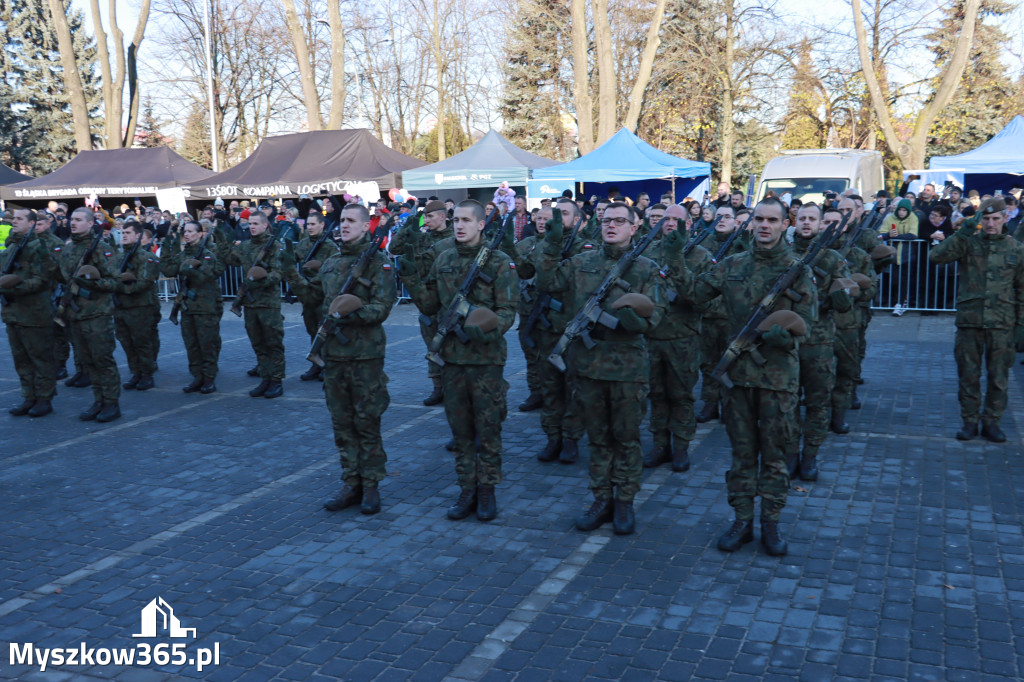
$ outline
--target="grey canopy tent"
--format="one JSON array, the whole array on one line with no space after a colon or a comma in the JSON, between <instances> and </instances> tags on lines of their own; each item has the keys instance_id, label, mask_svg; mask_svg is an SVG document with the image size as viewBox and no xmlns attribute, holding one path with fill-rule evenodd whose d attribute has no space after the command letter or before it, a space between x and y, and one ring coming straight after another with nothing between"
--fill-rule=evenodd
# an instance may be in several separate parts
<instances>
[{"instance_id":1,"label":"grey canopy tent","mask_svg":"<svg viewBox=\"0 0 1024 682\"><path fill-rule=\"evenodd\" d=\"M14 170L5 165L0 164L0 185L4 185L26 181L31 179L31 176L25 175Z\"/></svg>"},{"instance_id":2,"label":"grey canopy tent","mask_svg":"<svg viewBox=\"0 0 1024 682\"><path fill-rule=\"evenodd\" d=\"M378 140L366 129L305 132L265 138L250 156L234 167L192 185L191 199L237 199L267 197L297 197L303 195L341 194L354 183L373 182L383 190L398 186L402 172L424 165L422 161L393 150Z\"/></svg>"}]
</instances>

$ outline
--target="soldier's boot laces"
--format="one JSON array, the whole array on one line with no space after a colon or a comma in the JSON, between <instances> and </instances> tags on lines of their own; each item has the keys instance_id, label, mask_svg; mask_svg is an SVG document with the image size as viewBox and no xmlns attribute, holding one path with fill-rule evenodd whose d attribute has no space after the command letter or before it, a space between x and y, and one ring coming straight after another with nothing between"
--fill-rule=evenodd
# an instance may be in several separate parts
<instances>
[{"instance_id":1,"label":"soldier's boot laces","mask_svg":"<svg viewBox=\"0 0 1024 682\"><path fill-rule=\"evenodd\" d=\"M138 391L143 391L151 389L155 387L155 383L151 375L142 375L138 383L135 388Z\"/></svg>"},{"instance_id":2,"label":"soldier's boot laces","mask_svg":"<svg viewBox=\"0 0 1024 682\"><path fill-rule=\"evenodd\" d=\"M41 399L36 401L35 405L29 410L28 415L31 417L41 417L53 412L52 404L50 400Z\"/></svg>"},{"instance_id":3,"label":"soldier's boot laces","mask_svg":"<svg viewBox=\"0 0 1024 682\"><path fill-rule=\"evenodd\" d=\"M805 447L801 455L799 476L802 481L810 482L817 481L819 473L816 460L818 451L818 447Z\"/></svg>"},{"instance_id":4,"label":"soldier's boot laces","mask_svg":"<svg viewBox=\"0 0 1024 682\"><path fill-rule=\"evenodd\" d=\"M7 411L13 416L27 416L36 403L36 399L26 399L19 405L11 408Z\"/></svg>"},{"instance_id":5,"label":"soldier's boot laces","mask_svg":"<svg viewBox=\"0 0 1024 682\"><path fill-rule=\"evenodd\" d=\"M1004 443L1007 439L1005 434L1000 428L998 423L992 422L983 422L981 433L982 436L991 442L998 443Z\"/></svg>"},{"instance_id":6,"label":"soldier's boot laces","mask_svg":"<svg viewBox=\"0 0 1024 682\"><path fill-rule=\"evenodd\" d=\"M560 439L549 439L544 449L537 457L538 460L542 462L551 462L558 458L563 446L563 441Z\"/></svg>"},{"instance_id":7,"label":"soldier's boot laces","mask_svg":"<svg viewBox=\"0 0 1024 682\"><path fill-rule=\"evenodd\" d=\"M365 515L372 515L378 513L381 508L381 503L378 486L368 486L363 488L363 495L361 505L361 513Z\"/></svg>"},{"instance_id":8,"label":"soldier's boot laces","mask_svg":"<svg viewBox=\"0 0 1024 682\"><path fill-rule=\"evenodd\" d=\"M481 485L477 487L478 503L476 513L478 521L490 521L497 517L497 506L494 486L489 486Z\"/></svg>"},{"instance_id":9,"label":"soldier's boot laces","mask_svg":"<svg viewBox=\"0 0 1024 682\"><path fill-rule=\"evenodd\" d=\"M462 489L456 502L447 511L447 517L452 520L459 520L464 519L471 515L477 508L477 493L475 489Z\"/></svg>"},{"instance_id":10,"label":"soldier's boot laces","mask_svg":"<svg viewBox=\"0 0 1024 682\"><path fill-rule=\"evenodd\" d=\"M613 520L613 506L610 500L596 499L585 513L577 518L575 521L576 528L581 531L591 531L595 530L605 523Z\"/></svg>"},{"instance_id":11,"label":"soldier's boot laces","mask_svg":"<svg viewBox=\"0 0 1024 682\"><path fill-rule=\"evenodd\" d=\"M433 406L439 404L443 401L444 395L442 382L439 377L432 377L433 385L432 391L427 398L422 401L425 406Z\"/></svg>"},{"instance_id":12,"label":"soldier's boot laces","mask_svg":"<svg viewBox=\"0 0 1024 682\"><path fill-rule=\"evenodd\" d=\"M963 441L969 441L975 438L978 434L978 423L975 421L964 421L962 428L956 433L956 439Z\"/></svg>"},{"instance_id":13,"label":"soldier's boot laces","mask_svg":"<svg viewBox=\"0 0 1024 682\"><path fill-rule=\"evenodd\" d=\"M798 452L794 453L787 453L786 455L787 469L790 480L795 480L800 466L800 456Z\"/></svg>"},{"instance_id":14,"label":"soldier's boot laces","mask_svg":"<svg viewBox=\"0 0 1024 682\"><path fill-rule=\"evenodd\" d=\"M264 398L269 399L280 397L283 393L283 385L281 381L270 381L263 395Z\"/></svg>"},{"instance_id":15,"label":"soldier's boot laces","mask_svg":"<svg viewBox=\"0 0 1024 682\"><path fill-rule=\"evenodd\" d=\"M733 523L729 530L719 538L717 545L720 550L728 552L732 552L738 550L742 545L750 542L754 539L753 530L753 524L752 520L740 520L736 519Z\"/></svg>"},{"instance_id":16,"label":"soldier's boot laces","mask_svg":"<svg viewBox=\"0 0 1024 682\"><path fill-rule=\"evenodd\" d=\"M643 468L655 468L668 461L670 457L668 445L668 437L666 435L658 438L653 446L643 457Z\"/></svg>"},{"instance_id":17,"label":"soldier's boot laces","mask_svg":"<svg viewBox=\"0 0 1024 682\"><path fill-rule=\"evenodd\" d=\"M138 374L133 374L127 383L122 384L122 388L127 390L131 390L135 389L138 385L142 377Z\"/></svg>"},{"instance_id":18,"label":"soldier's boot laces","mask_svg":"<svg viewBox=\"0 0 1024 682\"><path fill-rule=\"evenodd\" d=\"M768 554L772 556L784 556L787 552L788 546L786 541L781 535L778 522L766 519L762 519L761 524L761 542Z\"/></svg>"},{"instance_id":19,"label":"soldier's boot laces","mask_svg":"<svg viewBox=\"0 0 1024 682\"><path fill-rule=\"evenodd\" d=\"M117 400L109 403L104 403L102 409L96 416L96 421L99 422L104 423L113 421L121 417L121 412Z\"/></svg>"},{"instance_id":20,"label":"soldier's boot laces","mask_svg":"<svg viewBox=\"0 0 1024 682\"><path fill-rule=\"evenodd\" d=\"M102 402L96 401L85 411L79 414L78 418L83 421L90 421L95 420L104 407Z\"/></svg>"},{"instance_id":21,"label":"soldier's boot laces","mask_svg":"<svg viewBox=\"0 0 1024 682\"><path fill-rule=\"evenodd\" d=\"M250 390L249 395L252 397L263 397L267 391L270 386L271 381L267 379L263 379L254 389Z\"/></svg>"},{"instance_id":22,"label":"soldier's boot laces","mask_svg":"<svg viewBox=\"0 0 1024 682\"><path fill-rule=\"evenodd\" d=\"M559 458L560 464L572 464L576 462L579 456L578 449L578 440L566 439L563 442Z\"/></svg>"},{"instance_id":23,"label":"soldier's boot laces","mask_svg":"<svg viewBox=\"0 0 1024 682\"><path fill-rule=\"evenodd\" d=\"M307 371L300 375L300 381L310 381L318 379L323 369L317 364L313 363Z\"/></svg>"},{"instance_id":24,"label":"soldier's boot laces","mask_svg":"<svg viewBox=\"0 0 1024 682\"><path fill-rule=\"evenodd\" d=\"M716 419L720 416L718 403L716 401L715 403L705 404L701 411L696 415L696 422L703 423Z\"/></svg>"},{"instance_id":25,"label":"soldier's boot laces","mask_svg":"<svg viewBox=\"0 0 1024 682\"><path fill-rule=\"evenodd\" d=\"M672 470L675 472L684 472L688 471L690 467L690 463L688 451L689 443L683 440L681 444L674 441L673 444L671 457L672 461Z\"/></svg>"},{"instance_id":26,"label":"soldier's boot laces","mask_svg":"<svg viewBox=\"0 0 1024 682\"><path fill-rule=\"evenodd\" d=\"M524 412L529 412L537 409L542 406L542 400L540 394L531 393L524 402L521 403L518 407L519 411Z\"/></svg>"},{"instance_id":27,"label":"soldier's boot laces","mask_svg":"<svg viewBox=\"0 0 1024 682\"><path fill-rule=\"evenodd\" d=\"M623 501L615 499L613 506L613 530L616 535L628 535L635 533L635 513L632 501Z\"/></svg>"},{"instance_id":28,"label":"soldier's boot laces","mask_svg":"<svg viewBox=\"0 0 1024 682\"><path fill-rule=\"evenodd\" d=\"M342 489L336 497L324 502L324 508L329 511L337 511L359 504L363 501L364 492L362 487L345 484Z\"/></svg>"},{"instance_id":29,"label":"soldier's boot laces","mask_svg":"<svg viewBox=\"0 0 1024 682\"><path fill-rule=\"evenodd\" d=\"M830 425L830 429L835 433L841 435L849 434L850 429L849 425L845 422L845 411L834 408L833 407Z\"/></svg>"},{"instance_id":30,"label":"soldier's boot laces","mask_svg":"<svg viewBox=\"0 0 1024 682\"><path fill-rule=\"evenodd\" d=\"M190 384L182 389L184 393L193 393L200 390L203 385L203 380L200 378L195 378Z\"/></svg>"}]
</instances>

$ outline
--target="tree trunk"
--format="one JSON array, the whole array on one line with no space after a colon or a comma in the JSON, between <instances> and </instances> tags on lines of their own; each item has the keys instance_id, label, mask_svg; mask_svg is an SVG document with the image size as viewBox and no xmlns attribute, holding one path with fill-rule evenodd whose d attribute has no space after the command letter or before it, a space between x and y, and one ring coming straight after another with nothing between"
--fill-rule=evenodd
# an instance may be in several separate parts
<instances>
[{"instance_id":1,"label":"tree trunk","mask_svg":"<svg viewBox=\"0 0 1024 682\"><path fill-rule=\"evenodd\" d=\"M635 132L637 127L643 101L643 97L652 74L653 64L660 42L659 36L666 2L662 0L657 0L656 5L649 29L636 81L632 89L624 125L629 130Z\"/></svg>"},{"instance_id":2,"label":"tree trunk","mask_svg":"<svg viewBox=\"0 0 1024 682\"><path fill-rule=\"evenodd\" d=\"M578 132L578 150L581 155L588 153L594 149L593 104L589 89L588 46L585 0L571 0L572 45L573 63L573 97L575 106Z\"/></svg>"},{"instance_id":3,"label":"tree trunk","mask_svg":"<svg viewBox=\"0 0 1024 682\"><path fill-rule=\"evenodd\" d=\"M281 0L282 5L285 12L285 18L295 53L303 94L303 98L307 113L307 126L310 131L318 131L323 128L320 110L320 103L319 94L317 90L307 42L296 12L294 0Z\"/></svg>"},{"instance_id":4,"label":"tree trunk","mask_svg":"<svg viewBox=\"0 0 1024 682\"><path fill-rule=\"evenodd\" d=\"M128 147L132 146L137 125L140 99L140 95L137 85L137 71L136 67L139 51L144 35L150 11L150 0L143 0L140 10L138 22L132 42L128 49L129 109L129 117L126 125L123 146Z\"/></svg>"},{"instance_id":5,"label":"tree trunk","mask_svg":"<svg viewBox=\"0 0 1024 682\"><path fill-rule=\"evenodd\" d=\"M115 128L112 111L114 98L113 87L113 77L111 71L107 35L104 29L98 0L90 0L90 6L93 20L98 60L100 62L102 85L101 89L104 107L104 130L102 143L105 148L112 148L110 144Z\"/></svg>"},{"instance_id":6,"label":"tree trunk","mask_svg":"<svg viewBox=\"0 0 1024 682\"><path fill-rule=\"evenodd\" d=\"M340 129L343 121L344 107L346 98L345 69L345 60L346 38L340 12L339 0L328 0L329 25L331 36L331 106L328 124L328 129Z\"/></svg>"},{"instance_id":7,"label":"tree trunk","mask_svg":"<svg viewBox=\"0 0 1024 682\"><path fill-rule=\"evenodd\" d=\"M441 37L442 27L439 12L439 5L438 0L434 0L434 13L432 31L433 50L437 80L437 93L438 97L437 112L437 143L438 161L446 160L445 123L443 69L443 56L441 50Z\"/></svg>"},{"instance_id":8,"label":"tree trunk","mask_svg":"<svg viewBox=\"0 0 1024 682\"><path fill-rule=\"evenodd\" d=\"M593 0L592 7L598 76L598 131L596 144L600 145L611 137L616 132L617 116L617 108L616 75L607 0Z\"/></svg>"},{"instance_id":9,"label":"tree trunk","mask_svg":"<svg viewBox=\"0 0 1024 682\"><path fill-rule=\"evenodd\" d=\"M111 88L112 100L107 116L107 126L108 132L107 149L124 147L121 126L123 114L123 92L125 76L125 63L124 36L117 23L116 14L115 0L109 0L108 7L108 14L115 52L115 75Z\"/></svg>"},{"instance_id":10,"label":"tree trunk","mask_svg":"<svg viewBox=\"0 0 1024 682\"><path fill-rule=\"evenodd\" d=\"M735 143L734 106L734 84L732 74L735 58L735 0L726 0L725 5L726 30L725 35L725 56L721 71L720 78L722 82L722 98L721 167L719 181L731 183L733 156L733 151Z\"/></svg>"},{"instance_id":11,"label":"tree trunk","mask_svg":"<svg viewBox=\"0 0 1024 682\"><path fill-rule=\"evenodd\" d=\"M75 139L78 151L92 150L89 113L82 82L75 57L75 53L64 7L61 0L47 0L57 38L62 70L62 78L68 91L72 114Z\"/></svg>"}]
</instances>

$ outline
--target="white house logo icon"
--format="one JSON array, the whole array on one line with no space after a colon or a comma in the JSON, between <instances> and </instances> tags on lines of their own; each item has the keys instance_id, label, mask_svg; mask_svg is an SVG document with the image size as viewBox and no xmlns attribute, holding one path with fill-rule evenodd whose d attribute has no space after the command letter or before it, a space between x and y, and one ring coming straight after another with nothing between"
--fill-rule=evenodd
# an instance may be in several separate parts
<instances>
[{"instance_id":1,"label":"white house logo icon","mask_svg":"<svg viewBox=\"0 0 1024 682\"><path fill-rule=\"evenodd\" d=\"M187 638L191 632L192 639L196 637L196 628L182 628L178 618L174 614L173 609L162 597L157 597L141 610L141 632L131 636L138 638L154 638L158 636L158 629L164 631L172 638ZM163 624L158 626L158 622Z\"/></svg>"},{"instance_id":2,"label":"white house logo icon","mask_svg":"<svg viewBox=\"0 0 1024 682\"><path fill-rule=\"evenodd\" d=\"M444 175L440 173L435 173L434 176L435 184L443 184L443 183L445 179Z\"/></svg>"}]
</instances>

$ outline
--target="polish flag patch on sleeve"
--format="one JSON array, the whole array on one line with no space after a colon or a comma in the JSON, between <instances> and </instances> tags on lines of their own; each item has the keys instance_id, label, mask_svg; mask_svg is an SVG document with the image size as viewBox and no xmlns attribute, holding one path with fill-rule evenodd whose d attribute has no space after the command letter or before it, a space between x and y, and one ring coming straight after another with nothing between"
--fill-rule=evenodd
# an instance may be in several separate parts
<instances>
[{"instance_id":1,"label":"polish flag patch on sleeve","mask_svg":"<svg viewBox=\"0 0 1024 682\"><path fill-rule=\"evenodd\" d=\"M515 263L510 261L509 263L510 269L515 270L516 268Z\"/></svg>"},{"instance_id":2,"label":"polish flag patch on sleeve","mask_svg":"<svg viewBox=\"0 0 1024 682\"><path fill-rule=\"evenodd\" d=\"M392 268L391 264L390 262L387 262L383 263L382 268L384 270L391 270Z\"/></svg>"}]
</instances>

